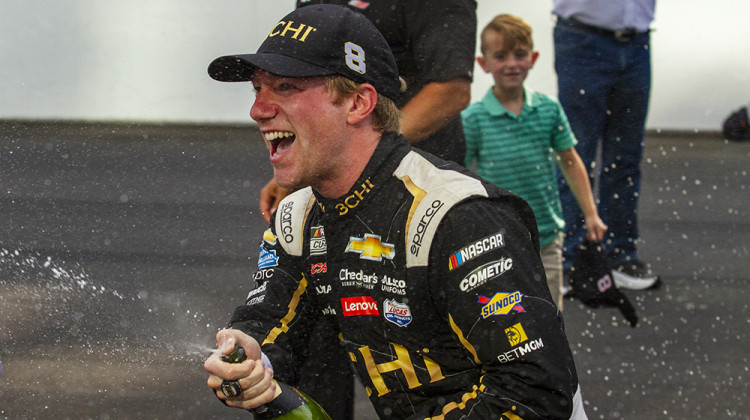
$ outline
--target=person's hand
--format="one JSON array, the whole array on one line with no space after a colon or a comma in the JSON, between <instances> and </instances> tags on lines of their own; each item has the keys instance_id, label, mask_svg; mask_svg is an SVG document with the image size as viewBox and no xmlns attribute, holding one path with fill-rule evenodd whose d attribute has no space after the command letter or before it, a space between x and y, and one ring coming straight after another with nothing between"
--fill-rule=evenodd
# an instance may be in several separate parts
<instances>
[{"instance_id":1,"label":"person's hand","mask_svg":"<svg viewBox=\"0 0 750 420\"><path fill-rule=\"evenodd\" d=\"M232 329L226 329L218 332L216 337L218 352L213 353L204 363L204 368L209 374L207 385L214 390L218 398L224 401L226 405L246 409L252 409L268 403L273 400L278 387L273 380L273 373L271 369L266 367L261 359L261 352L258 341L238 330ZM240 363L232 363L224 362L221 357L232 352L236 344L243 348L247 356L246 360ZM232 381L238 381L241 391L240 395L230 398L223 394L221 387L223 380Z\"/></svg>"},{"instance_id":2,"label":"person's hand","mask_svg":"<svg viewBox=\"0 0 750 420\"><path fill-rule=\"evenodd\" d=\"M267 223L270 223L271 214L276 210L281 200L292 192L293 190L279 186L273 178L261 189L260 196L260 205L259 205L261 214Z\"/></svg>"},{"instance_id":3,"label":"person's hand","mask_svg":"<svg viewBox=\"0 0 750 420\"><path fill-rule=\"evenodd\" d=\"M601 242L604 238L604 236L608 228L601 219L598 214L591 217L586 217L585 221L587 232L585 237L591 241Z\"/></svg>"}]
</instances>

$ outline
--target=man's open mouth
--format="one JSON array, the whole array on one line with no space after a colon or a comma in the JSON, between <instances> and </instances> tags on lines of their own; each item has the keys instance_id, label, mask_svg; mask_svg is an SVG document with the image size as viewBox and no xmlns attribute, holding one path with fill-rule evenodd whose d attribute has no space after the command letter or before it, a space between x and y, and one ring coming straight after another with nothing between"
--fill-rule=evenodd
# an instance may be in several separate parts
<instances>
[{"instance_id":1,"label":"man's open mouth","mask_svg":"<svg viewBox=\"0 0 750 420\"><path fill-rule=\"evenodd\" d=\"M296 138L295 133L289 132L274 131L270 132L264 133L264 137L266 141L268 141L271 146L271 156L276 156L279 152L283 153L287 149L289 148Z\"/></svg>"}]
</instances>

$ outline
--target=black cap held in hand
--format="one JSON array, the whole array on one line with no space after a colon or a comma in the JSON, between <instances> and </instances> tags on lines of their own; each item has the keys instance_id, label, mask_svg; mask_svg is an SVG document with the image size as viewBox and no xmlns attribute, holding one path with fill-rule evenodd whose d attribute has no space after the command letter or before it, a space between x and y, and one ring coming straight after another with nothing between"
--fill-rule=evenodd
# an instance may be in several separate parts
<instances>
[{"instance_id":1,"label":"black cap held in hand","mask_svg":"<svg viewBox=\"0 0 750 420\"><path fill-rule=\"evenodd\" d=\"M338 74L359 83L370 83L381 94L392 99L398 98L400 88L399 73L392 53L384 37L364 15L342 6L328 5L313 5L298 8L286 16L274 26L255 54L224 56L216 59L209 65L208 72L214 80L230 82L250 80L256 68L277 76L288 77L312 77Z\"/></svg>"},{"instance_id":2,"label":"black cap held in hand","mask_svg":"<svg viewBox=\"0 0 750 420\"><path fill-rule=\"evenodd\" d=\"M579 246L574 262L570 280L573 297L580 299L586 305L595 308L606 306L616 306L633 328L637 325L638 319L635 309L626 296L618 289L613 280L607 256L601 243L588 241Z\"/></svg>"}]
</instances>

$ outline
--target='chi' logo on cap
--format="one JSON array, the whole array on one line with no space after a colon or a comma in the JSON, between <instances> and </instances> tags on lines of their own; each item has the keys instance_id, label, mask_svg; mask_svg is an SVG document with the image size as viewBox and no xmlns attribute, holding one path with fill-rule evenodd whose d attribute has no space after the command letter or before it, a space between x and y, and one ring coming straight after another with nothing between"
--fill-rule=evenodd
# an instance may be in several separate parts
<instances>
[{"instance_id":1,"label":"'chi' logo on cap","mask_svg":"<svg viewBox=\"0 0 750 420\"><path fill-rule=\"evenodd\" d=\"M395 255L395 245L381 242L381 238L379 235L365 234L363 238L350 237L350 240L345 251L361 254L360 258L369 260L380 261L384 258L391 260Z\"/></svg>"}]
</instances>

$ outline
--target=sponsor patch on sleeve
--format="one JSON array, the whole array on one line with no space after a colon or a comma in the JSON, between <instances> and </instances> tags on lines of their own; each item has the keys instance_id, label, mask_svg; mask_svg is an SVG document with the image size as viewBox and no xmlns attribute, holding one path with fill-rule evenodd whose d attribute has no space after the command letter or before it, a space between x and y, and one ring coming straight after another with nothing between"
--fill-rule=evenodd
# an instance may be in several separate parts
<instances>
[{"instance_id":1,"label":"sponsor patch on sleeve","mask_svg":"<svg viewBox=\"0 0 750 420\"><path fill-rule=\"evenodd\" d=\"M261 245L260 247L258 263L258 270L278 266L278 257L275 250L270 250Z\"/></svg>"},{"instance_id":2,"label":"sponsor patch on sleeve","mask_svg":"<svg viewBox=\"0 0 750 420\"><path fill-rule=\"evenodd\" d=\"M498 315L507 315L512 312L518 313L522 313L526 312L521 303L523 296L518 290L510 293L502 292L498 292L491 298L484 296L478 296L478 303L483 304L481 311L482 317L486 319L491 316Z\"/></svg>"},{"instance_id":3,"label":"sponsor patch on sleeve","mask_svg":"<svg viewBox=\"0 0 750 420\"><path fill-rule=\"evenodd\" d=\"M473 259L487 252L504 246L504 239L502 233L496 233L474 242L466 246L453 254L449 258L449 270L452 270Z\"/></svg>"}]
</instances>

